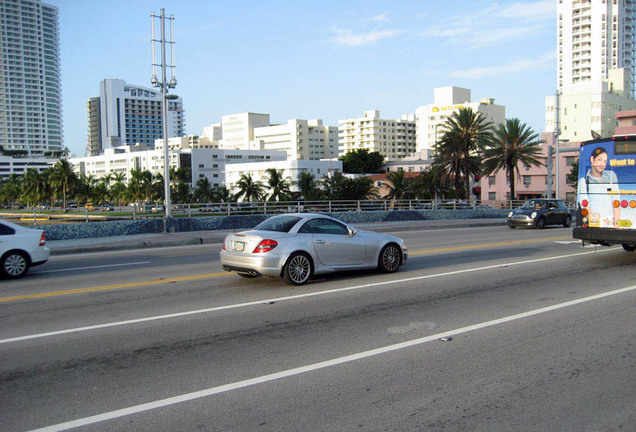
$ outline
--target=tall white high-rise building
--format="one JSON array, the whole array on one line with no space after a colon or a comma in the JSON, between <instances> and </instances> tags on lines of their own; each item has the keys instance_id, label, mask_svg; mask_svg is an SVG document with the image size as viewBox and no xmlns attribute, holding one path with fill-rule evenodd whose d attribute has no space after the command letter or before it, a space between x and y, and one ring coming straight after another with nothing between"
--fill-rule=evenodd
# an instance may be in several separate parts
<instances>
[{"instance_id":1,"label":"tall white high-rise building","mask_svg":"<svg viewBox=\"0 0 636 432\"><path fill-rule=\"evenodd\" d=\"M102 153L104 149L137 144L153 148L155 140L163 137L162 94L158 91L135 85L128 84L120 79L106 79L100 82L100 99L90 98L87 105L89 121L87 155L96 155ZM167 102L168 114L168 137L178 137L184 135L185 131L183 103L181 97L169 98Z\"/></svg>"},{"instance_id":2,"label":"tall white high-rise building","mask_svg":"<svg viewBox=\"0 0 636 432\"><path fill-rule=\"evenodd\" d=\"M16 151L30 157L40 157L60 153L63 147L60 62L58 8L37 0L0 0L0 144L5 150Z\"/></svg>"},{"instance_id":3,"label":"tall white high-rise building","mask_svg":"<svg viewBox=\"0 0 636 432\"><path fill-rule=\"evenodd\" d=\"M636 87L634 37L636 33L635 1L631 0L557 0L558 70L557 84L560 91L564 91L567 87L583 83L597 83L608 80L610 69L626 68L629 72L630 86L633 92Z\"/></svg>"},{"instance_id":4,"label":"tall white high-rise building","mask_svg":"<svg viewBox=\"0 0 636 432\"><path fill-rule=\"evenodd\" d=\"M636 103L633 98L636 87L636 59L634 38L636 34L636 3L632 0L558 0L557 5L557 29L558 33L557 50L557 92L545 98L545 132L557 133L560 140L579 141L588 140L599 135L603 137L611 136L617 124L614 116L617 111L636 109Z\"/></svg>"}]
</instances>

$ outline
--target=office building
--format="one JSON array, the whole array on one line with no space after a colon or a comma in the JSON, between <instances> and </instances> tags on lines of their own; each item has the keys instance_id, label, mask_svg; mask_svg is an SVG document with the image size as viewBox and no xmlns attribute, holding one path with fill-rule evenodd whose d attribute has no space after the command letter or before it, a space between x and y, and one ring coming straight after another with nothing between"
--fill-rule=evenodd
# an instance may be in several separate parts
<instances>
[{"instance_id":1,"label":"office building","mask_svg":"<svg viewBox=\"0 0 636 432\"><path fill-rule=\"evenodd\" d=\"M59 32L58 8L35 0L0 0L0 145L12 155L27 157L45 157L60 154L63 148Z\"/></svg>"},{"instance_id":2,"label":"office building","mask_svg":"<svg viewBox=\"0 0 636 432\"><path fill-rule=\"evenodd\" d=\"M240 149L244 150L257 149L258 143L254 142L254 129L256 128L270 125L270 118L269 114L250 113L246 113L234 114L222 116L221 127L221 137L219 147L223 149Z\"/></svg>"},{"instance_id":3,"label":"office building","mask_svg":"<svg viewBox=\"0 0 636 432\"><path fill-rule=\"evenodd\" d=\"M199 178L207 177L212 186L225 186L226 165L233 164L246 164L256 162L284 161L286 156L284 152L272 152L237 150L226 150L207 148L189 148L169 150L169 167L176 169L183 168L188 174L187 182L194 186ZM164 166L164 152L160 149L145 150L143 146L121 146L121 147L105 149L101 155L70 158L69 161L78 175L92 176L98 179L112 173L123 174L128 182L132 170L149 171L152 175L163 174Z\"/></svg>"},{"instance_id":4,"label":"office building","mask_svg":"<svg viewBox=\"0 0 636 432\"><path fill-rule=\"evenodd\" d=\"M434 88L434 103L418 107L415 112L416 126L416 144L417 152L422 154L425 160L430 158L436 142L440 139L444 130L443 125L450 116L461 108L469 108L477 113L481 113L485 120L495 126L505 122L505 106L495 104L494 98L485 98L475 102L471 102L471 90L452 86Z\"/></svg>"},{"instance_id":5,"label":"office building","mask_svg":"<svg viewBox=\"0 0 636 432\"><path fill-rule=\"evenodd\" d=\"M298 119L291 119L286 124L266 126L254 128L253 134L255 143L252 147L267 150L277 150L286 151L288 159L303 160L314 160L338 158L338 127L324 125L321 119L304 120Z\"/></svg>"},{"instance_id":6,"label":"office building","mask_svg":"<svg viewBox=\"0 0 636 432\"><path fill-rule=\"evenodd\" d=\"M386 161L402 159L416 151L415 116L411 115L404 115L399 119L381 119L379 110L364 111L364 117L339 120L339 157L356 149L366 149L370 152L378 152L385 157Z\"/></svg>"},{"instance_id":7,"label":"office building","mask_svg":"<svg viewBox=\"0 0 636 432\"><path fill-rule=\"evenodd\" d=\"M107 79L100 82L100 94L98 101L94 98L89 99L87 106L88 110L88 136L87 155L94 155L101 154L105 149L138 144L152 148L156 139L163 138L163 117L162 94L158 91L139 86L128 84L124 81L119 79ZM168 111L168 137L177 137L185 134L185 122L182 98L172 95L167 101ZM99 141L95 141L98 135ZM99 122L95 121L99 117Z\"/></svg>"}]
</instances>

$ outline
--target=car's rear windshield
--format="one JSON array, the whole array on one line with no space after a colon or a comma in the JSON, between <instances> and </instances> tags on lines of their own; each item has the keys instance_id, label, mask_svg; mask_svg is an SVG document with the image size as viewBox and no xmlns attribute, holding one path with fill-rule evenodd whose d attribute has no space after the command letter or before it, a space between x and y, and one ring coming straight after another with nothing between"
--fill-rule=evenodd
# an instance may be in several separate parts
<instances>
[{"instance_id":1,"label":"car's rear windshield","mask_svg":"<svg viewBox=\"0 0 636 432\"><path fill-rule=\"evenodd\" d=\"M274 216L264 221L255 227L256 230L272 231L281 232L289 232L293 226L297 224L302 218L295 216Z\"/></svg>"}]
</instances>

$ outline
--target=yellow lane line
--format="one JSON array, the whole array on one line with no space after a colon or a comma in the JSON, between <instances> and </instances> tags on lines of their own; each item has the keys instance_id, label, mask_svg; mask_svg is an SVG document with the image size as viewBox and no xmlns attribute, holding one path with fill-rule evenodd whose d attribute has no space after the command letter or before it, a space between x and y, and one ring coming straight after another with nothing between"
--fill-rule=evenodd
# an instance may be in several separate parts
<instances>
[{"instance_id":1,"label":"yellow lane line","mask_svg":"<svg viewBox=\"0 0 636 432\"><path fill-rule=\"evenodd\" d=\"M6 297L0 297L0 303L21 300L76 294L119 289L153 285L178 282L204 279L228 275L228 272L220 272L218 273L202 274L198 275L168 278L160 278L153 280L127 283L106 285L86 288L71 289L67 290L46 292L40 293Z\"/></svg>"},{"instance_id":2,"label":"yellow lane line","mask_svg":"<svg viewBox=\"0 0 636 432\"><path fill-rule=\"evenodd\" d=\"M113 290L154 285L206 279L229 275L231 273L225 272L214 273L168 278L161 278L145 281L106 285L93 287L64 290L5 297L0 297L0 303L4 303L13 301L51 297L84 293ZM552 238L508 241L501 242L481 244L469 246L459 246L443 248L414 251L409 251L409 256L461 250L465 250L501 246L560 240L571 239L570 236Z\"/></svg>"}]
</instances>

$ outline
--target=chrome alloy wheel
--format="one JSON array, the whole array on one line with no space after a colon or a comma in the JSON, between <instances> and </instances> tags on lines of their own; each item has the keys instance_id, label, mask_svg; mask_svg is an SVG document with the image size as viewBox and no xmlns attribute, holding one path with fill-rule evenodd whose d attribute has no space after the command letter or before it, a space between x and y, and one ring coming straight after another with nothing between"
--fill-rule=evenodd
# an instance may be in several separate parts
<instances>
[{"instance_id":1,"label":"chrome alloy wheel","mask_svg":"<svg viewBox=\"0 0 636 432\"><path fill-rule=\"evenodd\" d=\"M399 247L393 244L384 247L381 254L380 261L381 259L380 266L381 271L388 273L396 271L399 268L401 259L401 251Z\"/></svg>"},{"instance_id":2,"label":"chrome alloy wheel","mask_svg":"<svg viewBox=\"0 0 636 432\"><path fill-rule=\"evenodd\" d=\"M14 252L5 258L2 264L2 270L8 277L13 278L18 278L22 276L27 272L28 268L28 263L26 258L20 253Z\"/></svg>"},{"instance_id":3,"label":"chrome alloy wheel","mask_svg":"<svg viewBox=\"0 0 636 432\"><path fill-rule=\"evenodd\" d=\"M286 263L284 271L284 278L286 282L296 285L304 284L310 278L312 267L311 260L305 255L301 253L298 253L291 256L288 262Z\"/></svg>"}]
</instances>

